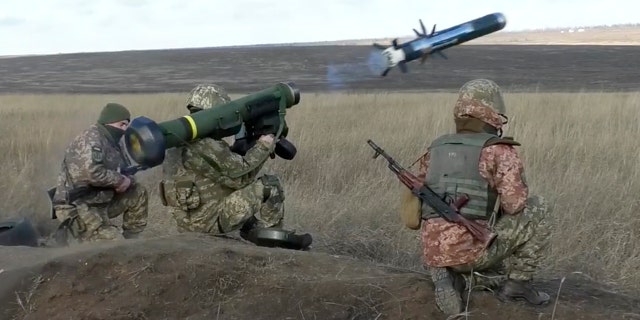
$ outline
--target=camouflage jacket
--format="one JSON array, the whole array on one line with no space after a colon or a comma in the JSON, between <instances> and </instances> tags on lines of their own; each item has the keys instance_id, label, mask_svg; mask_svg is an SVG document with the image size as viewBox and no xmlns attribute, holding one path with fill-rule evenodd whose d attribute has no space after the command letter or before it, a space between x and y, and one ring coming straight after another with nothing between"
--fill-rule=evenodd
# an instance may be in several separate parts
<instances>
[{"instance_id":1,"label":"camouflage jacket","mask_svg":"<svg viewBox=\"0 0 640 320\"><path fill-rule=\"evenodd\" d=\"M206 138L193 142L182 150L182 167L188 172L210 180L225 189L229 189L233 191L244 188L255 181L259 172L268 158L269 154L273 152L273 145L270 149L264 142L260 141L243 156L231 151L228 143L222 140L217 140Z\"/></svg>"},{"instance_id":2,"label":"camouflage jacket","mask_svg":"<svg viewBox=\"0 0 640 320\"><path fill-rule=\"evenodd\" d=\"M228 143L222 140L216 140L209 138L204 138L167 153L168 158L166 163L163 167L165 178L175 181L184 180L192 181L198 198L196 208L189 208L188 215L184 208L174 208L178 226L190 230L189 225L205 219L213 219L209 211L217 205L223 199L233 192L246 187L255 182L262 167L273 151L274 146L269 147L264 143L260 141L243 156L232 152ZM172 191L165 189L165 193L182 194L179 190ZM192 203L192 199L186 201Z\"/></svg>"},{"instance_id":3,"label":"camouflage jacket","mask_svg":"<svg viewBox=\"0 0 640 320\"><path fill-rule=\"evenodd\" d=\"M525 182L523 164L514 146L500 144L483 147L479 163L479 174L488 181L489 185L497 190L500 197L500 207L505 214L517 214L524 210L528 195L528 187ZM443 267L468 263L478 258L483 252L483 245L472 237L471 233L464 227L440 218L426 220L422 225L423 257L426 264L433 267ZM419 161L420 165L418 175L419 179L425 179L428 169L430 155L428 151ZM481 224L487 225L487 221L475 220Z\"/></svg>"},{"instance_id":4,"label":"camouflage jacket","mask_svg":"<svg viewBox=\"0 0 640 320\"><path fill-rule=\"evenodd\" d=\"M109 202L113 197L115 193L114 189L125 177L119 173L120 166L128 166L128 161L118 142L114 140L104 127L98 124L93 124L70 143L66 150L60 172L57 179L57 185L54 203L65 203L69 192L74 188L91 186L100 188L79 200L88 203L102 203Z\"/></svg>"}]
</instances>

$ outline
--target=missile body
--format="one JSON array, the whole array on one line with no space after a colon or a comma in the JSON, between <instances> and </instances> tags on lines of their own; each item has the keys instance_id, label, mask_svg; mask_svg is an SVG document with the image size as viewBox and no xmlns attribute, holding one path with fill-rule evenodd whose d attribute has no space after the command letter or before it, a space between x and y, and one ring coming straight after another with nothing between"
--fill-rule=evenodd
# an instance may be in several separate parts
<instances>
[{"instance_id":1,"label":"missile body","mask_svg":"<svg viewBox=\"0 0 640 320\"><path fill-rule=\"evenodd\" d=\"M443 50L489 34L503 29L506 25L506 17L501 13L493 13L452 27L436 32L434 27L431 34L427 34L421 20L422 34L414 29L417 38L402 44L398 44L396 39L393 41L392 46L383 46L378 44L374 44L375 48L370 57L370 67L376 71L380 71L380 76L385 76L391 68L397 65L401 68L402 72L407 72L405 64L406 63L420 58L423 63L430 54L436 53L446 59L446 57L440 52Z\"/></svg>"}]
</instances>

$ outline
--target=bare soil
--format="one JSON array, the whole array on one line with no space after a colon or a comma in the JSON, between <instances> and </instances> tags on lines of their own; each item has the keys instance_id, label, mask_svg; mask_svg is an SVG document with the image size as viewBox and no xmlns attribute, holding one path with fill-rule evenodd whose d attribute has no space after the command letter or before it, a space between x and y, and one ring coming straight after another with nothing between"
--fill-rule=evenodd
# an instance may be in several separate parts
<instances>
[{"instance_id":1,"label":"bare soil","mask_svg":"<svg viewBox=\"0 0 640 320\"><path fill-rule=\"evenodd\" d=\"M225 239L192 234L61 249L0 247L3 261L11 260L0 275L0 308L4 319L234 319L447 319L435 308L432 283L424 273L368 263L348 257L317 252L258 247L236 239ZM567 279L563 285L554 315L556 319L640 319L640 301L627 296L611 293L583 280ZM469 307L470 319L551 319L555 303L542 307L531 307L520 302L502 303L487 292L474 292ZM560 281L548 280L539 284L555 297Z\"/></svg>"},{"instance_id":2,"label":"bare soil","mask_svg":"<svg viewBox=\"0 0 640 320\"><path fill-rule=\"evenodd\" d=\"M0 60L0 93L125 93L180 92L188 91L198 82L212 82L220 84L232 92L245 93L263 89L281 81L294 81L303 93L310 91L412 90L429 91L455 91L465 82L476 77L486 77L497 81L505 91L561 91L568 92L584 90L613 91L640 90L640 46L534 45L462 45L446 49L447 60L434 56L422 65L417 61L409 63L409 73L403 74L397 69L382 77L372 73L367 62L372 46L305 46L239 47L88 53L17 57Z\"/></svg>"}]
</instances>

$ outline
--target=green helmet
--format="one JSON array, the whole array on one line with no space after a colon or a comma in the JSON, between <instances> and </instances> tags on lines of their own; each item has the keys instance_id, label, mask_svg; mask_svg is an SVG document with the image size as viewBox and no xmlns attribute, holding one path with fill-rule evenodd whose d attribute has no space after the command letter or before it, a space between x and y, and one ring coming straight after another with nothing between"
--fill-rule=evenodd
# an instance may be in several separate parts
<instances>
[{"instance_id":1,"label":"green helmet","mask_svg":"<svg viewBox=\"0 0 640 320\"><path fill-rule=\"evenodd\" d=\"M499 129L506 123L506 109L499 86L493 81L486 79L474 79L464 84L459 91L459 96L454 109L454 119L470 117L476 118Z\"/></svg>"},{"instance_id":2,"label":"green helmet","mask_svg":"<svg viewBox=\"0 0 640 320\"><path fill-rule=\"evenodd\" d=\"M187 109L192 112L196 112L202 110L211 108L218 105L230 102L231 100L225 89L223 87L213 84L200 84L191 90L186 100Z\"/></svg>"}]
</instances>

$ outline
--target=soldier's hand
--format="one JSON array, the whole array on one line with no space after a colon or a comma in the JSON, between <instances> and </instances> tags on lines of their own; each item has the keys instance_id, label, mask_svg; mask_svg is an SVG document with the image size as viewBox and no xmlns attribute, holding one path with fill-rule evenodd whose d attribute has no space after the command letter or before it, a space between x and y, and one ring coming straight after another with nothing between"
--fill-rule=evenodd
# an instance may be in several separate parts
<instances>
[{"instance_id":1,"label":"soldier's hand","mask_svg":"<svg viewBox=\"0 0 640 320\"><path fill-rule=\"evenodd\" d=\"M128 176L124 176L124 178L123 180L115 189L116 192L119 193L125 192L129 187L131 184L131 180Z\"/></svg>"},{"instance_id":2,"label":"soldier's hand","mask_svg":"<svg viewBox=\"0 0 640 320\"><path fill-rule=\"evenodd\" d=\"M274 141L274 135L270 134L268 135L262 135L259 139L259 141L262 141L269 145L273 143Z\"/></svg>"}]
</instances>

